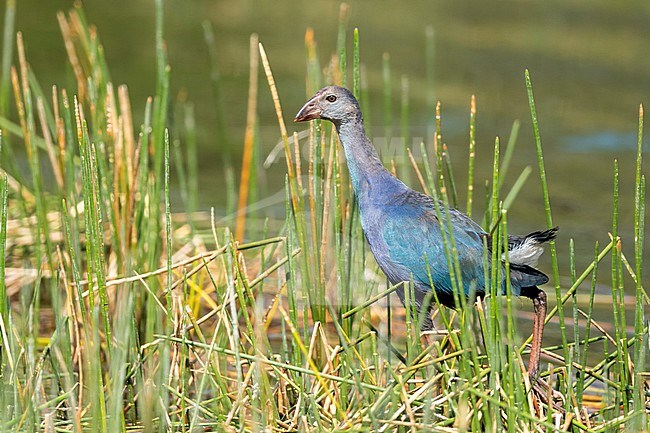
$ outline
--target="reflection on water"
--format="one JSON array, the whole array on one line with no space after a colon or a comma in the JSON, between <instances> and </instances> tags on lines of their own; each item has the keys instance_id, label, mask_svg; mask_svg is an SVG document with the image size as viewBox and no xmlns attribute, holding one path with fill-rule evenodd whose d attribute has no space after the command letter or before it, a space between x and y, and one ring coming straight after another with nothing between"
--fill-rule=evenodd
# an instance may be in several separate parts
<instances>
[{"instance_id":1,"label":"reflection on water","mask_svg":"<svg viewBox=\"0 0 650 433\"><path fill-rule=\"evenodd\" d=\"M612 160L618 157L621 171L621 229L624 251L632 258L632 192L638 104L647 103L650 92L650 5L647 1L547 2L512 1L386 1L379 8L376 2L351 2L348 39L354 26L360 28L362 61L367 71L369 96L367 116L379 130L383 118L381 65L383 52L390 53L393 82L393 116L399 123L400 80L404 74L410 79L410 124L425 130L434 117L426 93L425 28L433 25L435 45L434 95L443 102L443 132L462 177L466 152L469 98L475 93L478 104L478 186L490 171L491 147L497 135L506 139L515 118L523 122L509 178L510 184L526 165L536 166L523 74L525 67L531 71L544 146L554 222L562 227L558 241L561 255L567 256L569 238L575 238L579 270L591 260L594 240L606 243L611 220ZM321 64L326 65L336 46L339 3L325 0L311 0L308 5L286 1L268 2L190 1L170 0L165 3L165 33L172 70L172 98L183 89L195 104L200 152L201 207L225 208L224 175L219 160L227 149L238 157L243 139L246 114L249 34L256 31L268 52L287 119L306 99L304 29L314 28ZM84 3L88 21L97 25L115 83L128 83L135 113L141 113L147 96L155 92L154 2L116 0ZM25 36L29 60L43 86L73 82L56 22L55 11L72 7L72 0L24 0L18 2L17 27ZM206 19L214 23L222 89L222 104L230 149L217 139L214 102L210 89L210 72L201 24ZM509 215L512 233L529 231L545 225L539 185L532 176ZM260 79L259 116L261 147L268 154L279 139L271 100L264 79ZM277 163L268 168L261 196L273 196L283 190L284 164ZM305 125L289 125L290 131L303 129Z\"/></svg>"}]
</instances>

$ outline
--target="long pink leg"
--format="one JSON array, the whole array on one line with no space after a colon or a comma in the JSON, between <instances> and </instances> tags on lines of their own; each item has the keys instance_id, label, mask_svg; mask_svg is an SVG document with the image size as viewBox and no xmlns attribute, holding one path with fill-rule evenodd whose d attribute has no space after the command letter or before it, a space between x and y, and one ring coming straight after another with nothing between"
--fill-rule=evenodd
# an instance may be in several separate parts
<instances>
[{"instance_id":1,"label":"long pink leg","mask_svg":"<svg viewBox=\"0 0 650 433\"><path fill-rule=\"evenodd\" d=\"M547 305L547 298L546 293L538 288L534 288L535 292L526 294L533 302L535 314L533 324L533 332L530 356L528 370L531 383L536 383L539 373L539 366L541 349L544 326L544 322L546 317Z\"/></svg>"}]
</instances>

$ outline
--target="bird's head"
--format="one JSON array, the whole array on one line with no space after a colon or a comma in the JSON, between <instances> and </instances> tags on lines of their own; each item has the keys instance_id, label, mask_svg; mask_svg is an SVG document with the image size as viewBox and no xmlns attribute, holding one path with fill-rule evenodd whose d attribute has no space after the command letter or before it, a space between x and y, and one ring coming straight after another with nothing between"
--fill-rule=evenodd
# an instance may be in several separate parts
<instances>
[{"instance_id":1,"label":"bird's head","mask_svg":"<svg viewBox=\"0 0 650 433\"><path fill-rule=\"evenodd\" d=\"M329 120L336 124L355 119L361 115L357 101L350 91L342 87L334 86L329 86L321 89L308 101L304 105L297 114L294 119L295 122L309 121L315 119L322 119Z\"/></svg>"}]
</instances>

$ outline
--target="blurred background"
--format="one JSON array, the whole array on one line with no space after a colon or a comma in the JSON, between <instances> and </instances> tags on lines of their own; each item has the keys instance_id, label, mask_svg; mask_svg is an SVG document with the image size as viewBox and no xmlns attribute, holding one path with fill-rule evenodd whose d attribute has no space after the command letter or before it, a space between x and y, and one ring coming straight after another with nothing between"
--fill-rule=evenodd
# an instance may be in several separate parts
<instances>
[{"instance_id":1,"label":"blurred background","mask_svg":"<svg viewBox=\"0 0 650 433\"><path fill-rule=\"evenodd\" d=\"M359 27L361 60L365 69L371 134L382 135L384 112L382 64L385 52L390 55L393 118L395 135L399 131L402 76L409 77L409 125L425 132L435 119L428 88L442 104L442 129L460 180L465 178L471 94L477 97L477 194L482 194L484 182L491 170L492 148L497 135L506 143L514 121L522 121L512 168L505 183L512 183L527 164L535 169L509 215L510 232L527 232L544 227L545 220L523 70L529 69L533 80L555 225L560 225L559 252L567 252L569 239L574 237L580 267L593 258L594 241L607 242L611 221L614 158L620 160L621 234L628 257L633 257L632 206L639 103L648 106L650 91L650 3L646 1L507 1L443 1L350 1L347 20L348 62L351 72L352 30ZM200 208L214 207L220 216L229 213L223 158L231 159L238 180L246 117L250 34L257 33L269 56L290 133L305 129L307 125L289 122L308 96L305 86L306 67L305 30L313 28L321 65L326 65L336 50L340 2L323 0L258 2L248 1L169 0L165 2L164 31L171 68L172 99L186 98L194 103L199 151ZM141 121L146 98L155 93L154 1L115 0L82 2L87 21L97 26L114 84L128 84L136 121ZM45 90L53 84L75 89L74 77L66 55L56 17L57 11L70 9L76 2L61 0L21 0L17 2L16 29L23 32L28 60ZM279 141L279 129L266 81L261 70L258 118L262 153L259 165ZM206 20L212 23L215 33L216 60L221 80L221 99L215 100L210 81L210 60L202 26ZM262 197L277 194L283 199L285 164L280 160L258 173L264 177ZM433 29L433 85L427 87L426 28ZM268 209L269 215L284 216L284 203Z\"/></svg>"}]
</instances>

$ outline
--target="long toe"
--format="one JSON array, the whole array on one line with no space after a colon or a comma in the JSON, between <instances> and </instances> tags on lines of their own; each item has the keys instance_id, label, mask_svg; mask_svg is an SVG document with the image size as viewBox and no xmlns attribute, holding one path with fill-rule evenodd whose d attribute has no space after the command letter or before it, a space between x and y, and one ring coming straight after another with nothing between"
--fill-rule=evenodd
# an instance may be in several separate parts
<instances>
[{"instance_id":1,"label":"long toe","mask_svg":"<svg viewBox=\"0 0 650 433\"><path fill-rule=\"evenodd\" d=\"M548 406L551 406L556 412L565 413L563 406L565 402L564 396L558 391L553 389L547 382L540 378L539 378L532 383L532 391L535 397Z\"/></svg>"}]
</instances>

